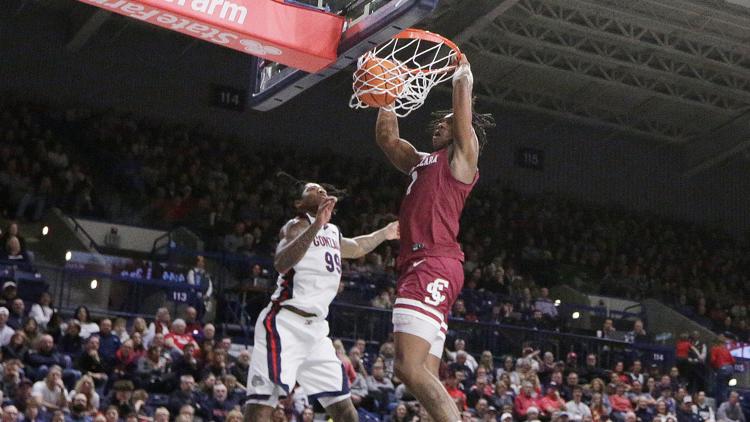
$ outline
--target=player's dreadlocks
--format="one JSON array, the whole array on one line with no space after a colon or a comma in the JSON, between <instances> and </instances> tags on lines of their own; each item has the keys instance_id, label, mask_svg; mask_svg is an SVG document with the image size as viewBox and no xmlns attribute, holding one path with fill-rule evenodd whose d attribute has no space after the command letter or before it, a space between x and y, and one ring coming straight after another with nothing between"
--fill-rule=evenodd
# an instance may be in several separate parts
<instances>
[{"instance_id":1,"label":"player's dreadlocks","mask_svg":"<svg viewBox=\"0 0 750 422\"><path fill-rule=\"evenodd\" d=\"M278 171L276 174L277 177L291 184L298 192L297 197L300 197L304 191L306 185L313 182L297 179L297 178L283 171ZM347 191L344 189L339 189L332 185L326 183L314 182L323 187L327 192L329 196L334 196L340 201L347 196Z\"/></svg>"},{"instance_id":2,"label":"player's dreadlocks","mask_svg":"<svg viewBox=\"0 0 750 422\"><path fill-rule=\"evenodd\" d=\"M491 114L484 114L478 113L472 110L472 124L478 140L480 154L487 142L487 129L495 128L496 124L494 118ZM430 134L434 133L440 123L446 118L453 115L453 109L437 111L432 113L433 119L428 126L428 130Z\"/></svg>"}]
</instances>

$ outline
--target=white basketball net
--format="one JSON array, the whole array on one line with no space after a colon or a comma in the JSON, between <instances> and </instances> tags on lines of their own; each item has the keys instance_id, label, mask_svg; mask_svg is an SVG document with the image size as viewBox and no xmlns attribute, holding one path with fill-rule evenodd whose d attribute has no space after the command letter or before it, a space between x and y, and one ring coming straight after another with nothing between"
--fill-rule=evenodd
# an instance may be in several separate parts
<instances>
[{"instance_id":1,"label":"white basketball net","mask_svg":"<svg viewBox=\"0 0 750 422\"><path fill-rule=\"evenodd\" d=\"M451 78L455 67L457 52L443 43L415 38L394 38L358 58L357 69L362 69L366 64L371 67L364 72L354 72L353 93L349 105L354 109L370 107L359 98L364 94L397 96L395 102L383 107L385 110L392 111L399 117L404 117L414 110L422 106L432 87ZM381 69L389 69L396 64L395 69L376 75L366 72L382 64ZM398 96L394 87L402 86ZM362 77L367 77L371 84L366 84Z\"/></svg>"}]
</instances>

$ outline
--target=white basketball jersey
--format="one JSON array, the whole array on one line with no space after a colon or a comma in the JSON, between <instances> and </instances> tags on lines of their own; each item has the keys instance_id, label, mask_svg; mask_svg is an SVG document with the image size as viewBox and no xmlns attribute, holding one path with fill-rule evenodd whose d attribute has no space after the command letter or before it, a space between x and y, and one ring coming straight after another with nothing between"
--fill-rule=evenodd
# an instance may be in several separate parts
<instances>
[{"instance_id":1,"label":"white basketball jersey","mask_svg":"<svg viewBox=\"0 0 750 422\"><path fill-rule=\"evenodd\" d=\"M300 261L285 274L278 276L277 287L272 297L272 301L277 301L283 305L290 305L301 310L323 318L327 316L330 304L336 296L341 278L341 253L340 246L341 236L338 226L329 223L319 230L309 248ZM315 221L314 217L306 215L311 224Z\"/></svg>"}]
</instances>

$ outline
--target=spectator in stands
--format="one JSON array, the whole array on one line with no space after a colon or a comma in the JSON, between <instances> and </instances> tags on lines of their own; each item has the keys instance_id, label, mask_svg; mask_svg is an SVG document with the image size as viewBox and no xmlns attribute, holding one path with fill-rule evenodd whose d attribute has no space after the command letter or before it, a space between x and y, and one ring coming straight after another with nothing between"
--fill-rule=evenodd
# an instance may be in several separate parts
<instances>
[{"instance_id":1,"label":"spectator in stands","mask_svg":"<svg viewBox=\"0 0 750 422\"><path fill-rule=\"evenodd\" d=\"M653 411L653 407L656 403L655 400L652 406L649 402L645 397L639 397L636 402L636 408L634 412L640 422L651 422L654 417Z\"/></svg>"},{"instance_id":2,"label":"spectator in stands","mask_svg":"<svg viewBox=\"0 0 750 422\"><path fill-rule=\"evenodd\" d=\"M170 332L164 337L164 344L167 349L177 354L181 354L186 344L195 342L192 335L185 330L187 326L184 320L178 318L172 323Z\"/></svg>"},{"instance_id":3,"label":"spectator in stands","mask_svg":"<svg viewBox=\"0 0 750 422\"><path fill-rule=\"evenodd\" d=\"M33 380L39 380L46 376L49 369L54 366L65 367L69 365L70 359L55 351L54 342L51 336L47 335L43 335L40 339L35 349L30 350L24 358L25 368L27 376Z\"/></svg>"},{"instance_id":4,"label":"spectator in stands","mask_svg":"<svg viewBox=\"0 0 750 422\"><path fill-rule=\"evenodd\" d=\"M99 324L100 330L98 335L100 344L99 348L99 352L104 363L110 366L114 363L115 355L121 344L120 338L112 332L112 321L108 318L106 318L101 320Z\"/></svg>"},{"instance_id":5,"label":"spectator in stands","mask_svg":"<svg viewBox=\"0 0 750 422\"><path fill-rule=\"evenodd\" d=\"M618 421L624 421L626 413L633 411L632 405L630 399L625 395L626 388L626 384L621 382L616 385L615 394L609 396L612 409L611 416Z\"/></svg>"},{"instance_id":6,"label":"spectator in stands","mask_svg":"<svg viewBox=\"0 0 750 422\"><path fill-rule=\"evenodd\" d=\"M689 339L691 343L687 360L687 369L684 373L688 382L688 387L691 392L701 391L704 387L704 381L706 370L707 346L700 339L699 332L695 331L690 335Z\"/></svg>"},{"instance_id":7,"label":"spectator in stands","mask_svg":"<svg viewBox=\"0 0 750 422\"><path fill-rule=\"evenodd\" d=\"M14 422L19 421L19 412L16 406L12 405L5 405L2 410L2 422Z\"/></svg>"},{"instance_id":8,"label":"spectator in stands","mask_svg":"<svg viewBox=\"0 0 750 422\"><path fill-rule=\"evenodd\" d=\"M77 360L83 351L85 340L80 336L81 326L78 320L73 319L69 321L65 330L65 334L61 337L59 345L59 350L73 360Z\"/></svg>"},{"instance_id":9,"label":"spectator in stands","mask_svg":"<svg viewBox=\"0 0 750 422\"><path fill-rule=\"evenodd\" d=\"M656 422L666 422L670 417L676 421L676 417L673 413L669 411L667 404L663 401L659 400L656 404L655 411L653 419Z\"/></svg>"},{"instance_id":10,"label":"spectator in stands","mask_svg":"<svg viewBox=\"0 0 750 422\"><path fill-rule=\"evenodd\" d=\"M187 343L184 348L182 355L177 357L178 358L172 362L171 369L175 376L190 375L197 379L200 377L203 371L202 362L198 360L196 356L199 352L195 343Z\"/></svg>"},{"instance_id":11,"label":"spectator in stands","mask_svg":"<svg viewBox=\"0 0 750 422\"><path fill-rule=\"evenodd\" d=\"M460 404L458 409L462 410L466 407L466 403L467 399L465 394L461 388L461 381L459 378L459 374L464 375L461 371L450 370L448 377L444 380L444 385L450 397Z\"/></svg>"},{"instance_id":12,"label":"spectator in stands","mask_svg":"<svg viewBox=\"0 0 750 422\"><path fill-rule=\"evenodd\" d=\"M196 408L190 410L202 409L202 399L198 393L194 391L195 381L192 375L187 374L181 376L179 380L179 388L169 396L169 403L168 407L172 413L176 414L181 413L181 409L184 405L188 404L196 406ZM199 412L207 417L207 413L203 411Z\"/></svg>"},{"instance_id":13,"label":"spectator in stands","mask_svg":"<svg viewBox=\"0 0 750 422\"><path fill-rule=\"evenodd\" d=\"M230 373L236 378L238 383L243 386L247 385L247 379L251 357L250 351L246 349L242 349L238 354L236 362L232 365L230 369Z\"/></svg>"},{"instance_id":14,"label":"spectator in stands","mask_svg":"<svg viewBox=\"0 0 750 422\"><path fill-rule=\"evenodd\" d=\"M114 406L117 410L119 415L127 416L135 412L135 408L131 402L134 389L133 381L127 380L119 380L114 383L112 391L110 396L105 404L106 407Z\"/></svg>"},{"instance_id":15,"label":"spectator in stands","mask_svg":"<svg viewBox=\"0 0 750 422\"><path fill-rule=\"evenodd\" d=\"M472 369L468 366L468 358L469 354L462 350L458 350L455 355L455 361L449 365L450 370L460 371L464 373L467 378L467 382L473 379L473 373Z\"/></svg>"},{"instance_id":16,"label":"spectator in stands","mask_svg":"<svg viewBox=\"0 0 750 422\"><path fill-rule=\"evenodd\" d=\"M154 336L159 333L165 336L169 333L169 329L171 318L168 309L164 307L157 309L156 315L154 321L149 324L146 332L143 339L146 346L149 346L153 340Z\"/></svg>"},{"instance_id":17,"label":"spectator in stands","mask_svg":"<svg viewBox=\"0 0 750 422\"><path fill-rule=\"evenodd\" d=\"M105 247L112 249L120 249L121 243L121 237L118 232L118 228L114 226L111 227L109 232L105 235L104 242Z\"/></svg>"},{"instance_id":18,"label":"spectator in stands","mask_svg":"<svg viewBox=\"0 0 750 422\"><path fill-rule=\"evenodd\" d=\"M10 238L14 237L18 240L20 247L22 251L27 251L27 246L25 237L20 234L20 227L18 223L12 220L8 225L5 230L0 237L0 243L5 246Z\"/></svg>"},{"instance_id":19,"label":"spectator in stands","mask_svg":"<svg viewBox=\"0 0 750 422\"><path fill-rule=\"evenodd\" d=\"M203 325L198 318L198 312L196 308L192 306L188 306L185 310L185 314L186 332L190 334L195 338L203 329Z\"/></svg>"},{"instance_id":20,"label":"spectator in stands","mask_svg":"<svg viewBox=\"0 0 750 422\"><path fill-rule=\"evenodd\" d=\"M213 295L213 284L210 273L206 269L206 264L204 256L198 255L196 258L196 265L188 272L187 279L188 284L195 287L196 295L196 301L194 305L198 311L198 319L203 319L207 313L211 312L211 306Z\"/></svg>"},{"instance_id":21,"label":"spectator in stands","mask_svg":"<svg viewBox=\"0 0 750 422\"><path fill-rule=\"evenodd\" d=\"M52 300L51 296L47 291L42 292L37 303L32 304L29 315L29 317L34 318L41 328L45 329L52 315L56 311L51 307Z\"/></svg>"},{"instance_id":22,"label":"spectator in stands","mask_svg":"<svg viewBox=\"0 0 750 422\"><path fill-rule=\"evenodd\" d=\"M611 412L611 405L604 382L600 378L595 378L590 384L590 391L593 403L593 395L597 393L601 395L602 404L606 409L608 416ZM589 405L592 409L593 412L593 406Z\"/></svg>"},{"instance_id":23,"label":"spectator in stands","mask_svg":"<svg viewBox=\"0 0 750 422\"><path fill-rule=\"evenodd\" d=\"M207 405L210 420L219 422L223 422L228 414L236 405L235 403L227 399L228 392L226 386L222 384L216 384L213 388L213 394Z\"/></svg>"},{"instance_id":24,"label":"spectator in stands","mask_svg":"<svg viewBox=\"0 0 750 422\"><path fill-rule=\"evenodd\" d=\"M15 332L15 330L7 325L8 321L8 317L10 316L10 311L5 307L0 307L0 346L5 346L9 344L11 338Z\"/></svg>"},{"instance_id":25,"label":"spectator in stands","mask_svg":"<svg viewBox=\"0 0 750 422\"><path fill-rule=\"evenodd\" d=\"M457 338L454 342L454 351L450 351L446 350L448 359L455 362L457 354L460 350L466 352L466 344L465 340L461 338ZM474 357L467 353L466 354L466 364L469 368L472 374L476 369L478 364Z\"/></svg>"},{"instance_id":26,"label":"spectator in stands","mask_svg":"<svg viewBox=\"0 0 750 422\"><path fill-rule=\"evenodd\" d=\"M572 387L572 399L566 403L566 411L570 416L570 420L578 422L587 417L591 417L591 409L582 401L583 397L583 390L581 386L576 385Z\"/></svg>"},{"instance_id":27,"label":"spectator in stands","mask_svg":"<svg viewBox=\"0 0 750 422\"><path fill-rule=\"evenodd\" d=\"M41 398L41 403L47 412L66 409L68 403L66 390L62 378L62 368L56 365L52 365L49 369L44 379L34 383L33 387L32 394Z\"/></svg>"},{"instance_id":28,"label":"spectator in stands","mask_svg":"<svg viewBox=\"0 0 750 422\"><path fill-rule=\"evenodd\" d=\"M554 303L549 297L549 289L545 287L540 289L540 296L536 300L534 304L534 308L542 313L546 317L553 319L557 318L558 314L557 308Z\"/></svg>"},{"instance_id":29,"label":"spectator in stands","mask_svg":"<svg viewBox=\"0 0 750 422\"><path fill-rule=\"evenodd\" d=\"M512 408L514 404L514 398L513 394L510 390L508 384L503 380L498 380L495 385L494 393L490 399L490 404L498 409L502 409L506 406L510 406Z\"/></svg>"},{"instance_id":30,"label":"spectator in stands","mask_svg":"<svg viewBox=\"0 0 750 422\"><path fill-rule=\"evenodd\" d=\"M682 400L677 410L676 415L678 422L702 422L701 418L694 409L692 397L690 395L686 395Z\"/></svg>"},{"instance_id":31,"label":"spectator in stands","mask_svg":"<svg viewBox=\"0 0 750 422\"><path fill-rule=\"evenodd\" d=\"M243 238L246 228L245 224L241 222L237 222L232 233L228 234L224 237L223 245L223 249L228 252L236 253L238 248L239 248L244 244Z\"/></svg>"},{"instance_id":32,"label":"spectator in stands","mask_svg":"<svg viewBox=\"0 0 750 422\"><path fill-rule=\"evenodd\" d=\"M390 415L386 416L384 422L408 422L412 420L412 418L409 414L407 406L402 402L397 404Z\"/></svg>"},{"instance_id":33,"label":"spectator in stands","mask_svg":"<svg viewBox=\"0 0 750 422\"><path fill-rule=\"evenodd\" d=\"M466 394L467 398L467 403L468 407L472 408L476 407L477 403L480 399L484 399L489 401L492 397L493 393L493 388L487 381L486 375L480 375L482 376L477 376L474 385L472 385Z\"/></svg>"},{"instance_id":34,"label":"spectator in stands","mask_svg":"<svg viewBox=\"0 0 750 422\"><path fill-rule=\"evenodd\" d=\"M721 333L711 350L711 368L715 371L716 399L717 403L721 403L727 399L728 389L728 383L733 375L735 360L728 349L726 336Z\"/></svg>"},{"instance_id":35,"label":"spectator in stands","mask_svg":"<svg viewBox=\"0 0 750 422\"><path fill-rule=\"evenodd\" d=\"M65 417L66 422L92 422L92 418L88 414L88 410L89 404L86 395L78 393L80 394L75 394L70 406L70 413Z\"/></svg>"},{"instance_id":36,"label":"spectator in stands","mask_svg":"<svg viewBox=\"0 0 750 422\"><path fill-rule=\"evenodd\" d=\"M135 371L138 359L143 355L134 351L134 341L128 338L115 353L114 359L112 363L112 371L117 379L123 378L127 378Z\"/></svg>"},{"instance_id":37,"label":"spectator in stands","mask_svg":"<svg viewBox=\"0 0 750 422\"><path fill-rule=\"evenodd\" d=\"M695 394L694 401L693 409L695 413L697 413L700 418L701 422L716 422L716 419L713 407L709 406L706 400L706 396L704 391L700 391Z\"/></svg>"},{"instance_id":38,"label":"spectator in stands","mask_svg":"<svg viewBox=\"0 0 750 422\"><path fill-rule=\"evenodd\" d=\"M547 388L546 394L536 401L542 416L552 417L559 412L565 409L566 404L559 394L558 387L559 387L555 382L551 382Z\"/></svg>"},{"instance_id":39,"label":"spectator in stands","mask_svg":"<svg viewBox=\"0 0 750 422\"><path fill-rule=\"evenodd\" d=\"M10 308L13 300L17 297L17 284L13 281L5 281L2 286L2 294L0 297L0 303L3 307Z\"/></svg>"},{"instance_id":40,"label":"spectator in stands","mask_svg":"<svg viewBox=\"0 0 750 422\"><path fill-rule=\"evenodd\" d=\"M586 356L586 365L580 370L579 375L581 382L589 383L598 378L604 378L605 376L604 371L598 367L597 362L597 358L596 354L591 353Z\"/></svg>"},{"instance_id":41,"label":"spectator in stands","mask_svg":"<svg viewBox=\"0 0 750 422\"><path fill-rule=\"evenodd\" d=\"M383 361L385 372L385 377L391 379L393 378L394 374L395 352L395 348L393 343L388 341L383 343L380 348L379 355Z\"/></svg>"},{"instance_id":42,"label":"spectator in stands","mask_svg":"<svg viewBox=\"0 0 750 422\"><path fill-rule=\"evenodd\" d=\"M10 398L15 397L20 385L22 381L21 366L21 361L16 359L11 359L4 362L2 370L2 377L0 385L2 388L2 396Z\"/></svg>"},{"instance_id":43,"label":"spectator in stands","mask_svg":"<svg viewBox=\"0 0 750 422\"><path fill-rule=\"evenodd\" d=\"M27 402L23 417L23 422L44 422L48 420L47 412L43 412L36 400L31 399Z\"/></svg>"},{"instance_id":44,"label":"spectator in stands","mask_svg":"<svg viewBox=\"0 0 750 422\"><path fill-rule=\"evenodd\" d=\"M21 332L23 332L26 338L26 343L29 347L34 344L38 341L41 335L37 322L32 318L26 318L23 324Z\"/></svg>"},{"instance_id":45,"label":"spectator in stands","mask_svg":"<svg viewBox=\"0 0 750 422\"><path fill-rule=\"evenodd\" d=\"M628 383L632 385L636 381L640 383L641 385L646 382L646 377L643 371L642 362L636 358L632 363L628 377L629 378Z\"/></svg>"},{"instance_id":46,"label":"spectator in stands","mask_svg":"<svg viewBox=\"0 0 750 422\"><path fill-rule=\"evenodd\" d=\"M539 410L536 406L532 406L527 409L526 420L528 422L539 422L540 420L540 415Z\"/></svg>"},{"instance_id":47,"label":"spectator in stands","mask_svg":"<svg viewBox=\"0 0 750 422\"><path fill-rule=\"evenodd\" d=\"M644 324L642 320L638 319L633 323L633 330L628 333L625 338L628 342L637 344L644 343L649 343L650 340L644 328Z\"/></svg>"},{"instance_id":48,"label":"spectator in stands","mask_svg":"<svg viewBox=\"0 0 750 422\"><path fill-rule=\"evenodd\" d=\"M746 420L739 401L739 395L736 391L732 391L728 396L728 400L722 403L717 410L716 417L717 422L745 422Z\"/></svg>"},{"instance_id":49,"label":"spectator in stands","mask_svg":"<svg viewBox=\"0 0 750 422\"><path fill-rule=\"evenodd\" d=\"M389 290L384 288L376 297L371 300L371 306L381 309L392 309L393 305Z\"/></svg>"},{"instance_id":50,"label":"spectator in stands","mask_svg":"<svg viewBox=\"0 0 750 422\"><path fill-rule=\"evenodd\" d=\"M148 347L147 353L139 359L136 372L137 372L139 382L138 385L153 389L159 388L162 386L163 376L167 370L167 360L162 354L162 350L160 346L153 344Z\"/></svg>"},{"instance_id":51,"label":"spectator in stands","mask_svg":"<svg viewBox=\"0 0 750 422\"><path fill-rule=\"evenodd\" d=\"M9 344L2 346L2 358L4 362L10 359L15 359L22 360L29 349L30 344L27 340L25 333L22 331L17 331L12 336Z\"/></svg>"},{"instance_id":52,"label":"spectator in stands","mask_svg":"<svg viewBox=\"0 0 750 422\"><path fill-rule=\"evenodd\" d=\"M602 338L620 340L617 337L617 332L614 326L614 322L611 318L607 318L604 322L601 330L602 334Z\"/></svg>"},{"instance_id":53,"label":"spectator in stands","mask_svg":"<svg viewBox=\"0 0 750 422\"><path fill-rule=\"evenodd\" d=\"M86 402L87 406L86 411L89 415L94 415L100 406L99 395L94 387L94 379L87 375L83 375L78 381L75 388L68 395L68 401L73 402L76 395L83 394L86 398Z\"/></svg>"},{"instance_id":54,"label":"spectator in stands","mask_svg":"<svg viewBox=\"0 0 750 422\"><path fill-rule=\"evenodd\" d=\"M87 341L83 352L79 358L76 366L81 372L90 376L93 378L98 388L102 388L106 383L108 379L107 371L105 367L105 362L99 353L100 345L100 340L98 336L91 336Z\"/></svg>"},{"instance_id":55,"label":"spectator in stands","mask_svg":"<svg viewBox=\"0 0 750 422\"><path fill-rule=\"evenodd\" d=\"M96 323L91 320L90 313L87 307L82 305L75 309L74 315L80 324L80 335L84 340L89 338L92 334L96 334L100 331L99 327Z\"/></svg>"},{"instance_id":56,"label":"spectator in stands","mask_svg":"<svg viewBox=\"0 0 750 422\"><path fill-rule=\"evenodd\" d=\"M5 245L6 254L3 260L11 262L14 267L22 271L32 271L31 261L26 251L22 249L19 239L15 236L10 236Z\"/></svg>"},{"instance_id":57,"label":"spectator in stands","mask_svg":"<svg viewBox=\"0 0 750 422\"><path fill-rule=\"evenodd\" d=\"M573 399L573 392L579 385L579 379L578 374L574 371L570 371L567 376L565 383L560 389L560 393L563 398L564 399L569 401Z\"/></svg>"},{"instance_id":58,"label":"spectator in stands","mask_svg":"<svg viewBox=\"0 0 750 422\"><path fill-rule=\"evenodd\" d=\"M6 324L15 330L21 330L23 326L25 317L25 306L23 300L20 298L15 298L12 302L9 316Z\"/></svg>"},{"instance_id":59,"label":"spectator in stands","mask_svg":"<svg viewBox=\"0 0 750 422\"><path fill-rule=\"evenodd\" d=\"M592 418L594 422L603 422L608 420L611 410L604 402L602 393L597 392L592 394L590 409L592 414Z\"/></svg>"},{"instance_id":60,"label":"spectator in stands","mask_svg":"<svg viewBox=\"0 0 750 422\"><path fill-rule=\"evenodd\" d=\"M169 422L170 418L170 414L168 410L164 407L158 407L154 412L153 422ZM223 418L219 421L222 421L223 422ZM215 419L218 421L220 420L219 419Z\"/></svg>"},{"instance_id":61,"label":"spectator in stands","mask_svg":"<svg viewBox=\"0 0 750 422\"><path fill-rule=\"evenodd\" d=\"M182 406L179 410L178 418L182 418L175 421L181 420L183 422L192 422L196 416L195 408L189 404L187 404Z\"/></svg>"},{"instance_id":62,"label":"spectator in stands","mask_svg":"<svg viewBox=\"0 0 750 422\"><path fill-rule=\"evenodd\" d=\"M385 376L385 368L381 358L375 361L372 367L372 375L367 377L368 395L380 403L380 408L384 409L387 405L391 397L395 391L395 389L391 380Z\"/></svg>"},{"instance_id":63,"label":"spectator in stands","mask_svg":"<svg viewBox=\"0 0 750 422\"><path fill-rule=\"evenodd\" d=\"M525 381L522 386L522 390L520 394L515 398L514 408L515 412L518 416L522 418L527 416L527 413L531 407L537 408L538 404L537 398L535 397L536 393L535 393L533 384L529 381ZM530 420L530 414L529 417Z\"/></svg>"},{"instance_id":64,"label":"spectator in stands","mask_svg":"<svg viewBox=\"0 0 750 422\"><path fill-rule=\"evenodd\" d=\"M655 400L648 391L644 392L643 389L643 384L636 380L632 382L630 392L629 390L627 394L632 403L637 404L641 398L645 399L648 405L650 406L654 404Z\"/></svg>"}]
</instances>

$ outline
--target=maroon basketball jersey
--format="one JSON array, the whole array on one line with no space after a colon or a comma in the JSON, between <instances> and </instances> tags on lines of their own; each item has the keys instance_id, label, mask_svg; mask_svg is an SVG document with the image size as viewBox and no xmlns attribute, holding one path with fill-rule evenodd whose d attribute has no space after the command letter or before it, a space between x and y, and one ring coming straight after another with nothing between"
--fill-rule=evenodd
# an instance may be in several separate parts
<instances>
[{"instance_id":1,"label":"maroon basketball jersey","mask_svg":"<svg viewBox=\"0 0 750 422\"><path fill-rule=\"evenodd\" d=\"M462 260L464 256L457 240L459 229L459 220L467 198L479 178L478 171L471 183L467 184L455 179L450 171L448 149L444 148L429 155L425 155L420 162L410 171L411 181L400 207L400 250L397 263L399 268L412 260L428 256L456 258Z\"/></svg>"}]
</instances>

